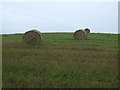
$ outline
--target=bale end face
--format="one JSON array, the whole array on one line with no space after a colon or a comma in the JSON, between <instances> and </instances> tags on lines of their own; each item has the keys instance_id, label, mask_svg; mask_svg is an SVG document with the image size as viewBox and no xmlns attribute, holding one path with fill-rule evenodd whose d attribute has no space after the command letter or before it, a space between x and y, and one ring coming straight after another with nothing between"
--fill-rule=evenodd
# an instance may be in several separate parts
<instances>
[{"instance_id":1,"label":"bale end face","mask_svg":"<svg viewBox=\"0 0 120 90\"><path fill-rule=\"evenodd\" d=\"M86 28L85 29L86 33L90 33L90 29Z\"/></svg>"}]
</instances>

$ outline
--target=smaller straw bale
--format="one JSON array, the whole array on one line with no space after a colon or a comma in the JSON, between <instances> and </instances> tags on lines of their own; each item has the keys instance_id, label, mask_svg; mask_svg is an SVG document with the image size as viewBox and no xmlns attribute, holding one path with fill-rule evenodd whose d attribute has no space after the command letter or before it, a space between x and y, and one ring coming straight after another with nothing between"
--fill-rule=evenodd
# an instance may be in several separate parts
<instances>
[{"instance_id":1,"label":"smaller straw bale","mask_svg":"<svg viewBox=\"0 0 120 90\"><path fill-rule=\"evenodd\" d=\"M81 29L76 31L75 32L73 35L74 38L77 39L87 39L87 33L85 32L86 31Z\"/></svg>"}]
</instances>

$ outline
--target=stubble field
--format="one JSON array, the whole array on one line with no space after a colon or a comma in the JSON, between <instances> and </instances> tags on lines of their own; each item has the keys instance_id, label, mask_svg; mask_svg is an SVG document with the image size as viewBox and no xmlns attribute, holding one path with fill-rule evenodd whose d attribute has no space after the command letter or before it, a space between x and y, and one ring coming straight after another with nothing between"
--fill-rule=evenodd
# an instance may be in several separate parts
<instances>
[{"instance_id":1,"label":"stubble field","mask_svg":"<svg viewBox=\"0 0 120 90\"><path fill-rule=\"evenodd\" d=\"M40 45L35 47L27 46L23 45L22 40L22 34L3 35L2 40L2 80L3 88L117 88L118 86L118 34L107 34L93 33L89 34L89 36L87 40L77 40L73 39L73 33L42 33L43 37L43 41Z\"/></svg>"}]
</instances>

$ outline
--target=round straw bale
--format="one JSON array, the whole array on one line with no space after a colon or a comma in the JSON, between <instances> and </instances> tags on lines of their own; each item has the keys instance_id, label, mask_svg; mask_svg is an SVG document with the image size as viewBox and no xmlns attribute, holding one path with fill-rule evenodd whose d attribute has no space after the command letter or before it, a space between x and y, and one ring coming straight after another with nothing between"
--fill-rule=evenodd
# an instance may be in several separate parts
<instances>
[{"instance_id":1,"label":"round straw bale","mask_svg":"<svg viewBox=\"0 0 120 90\"><path fill-rule=\"evenodd\" d=\"M90 33L90 29L86 28L85 29L86 33Z\"/></svg>"},{"instance_id":2,"label":"round straw bale","mask_svg":"<svg viewBox=\"0 0 120 90\"><path fill-rule=\"evenodd\" d=\"M34 46L40 44L41 40L42 42L42 37L41 33L37 30L34 29L26 32L25 33L23 36L23 41L25 44Z\"/></svg>"},{"instance_id":3,"label":"round straw bale","mask_svg":"<svg viewBox=\"0 0 120 90\"><path fill-rule=\"evenodd\" d=\"M81 29L76 31L75 32L73 36L75 39L87 39L87 35L85 31Z\"/></svg>"}]
</instances>

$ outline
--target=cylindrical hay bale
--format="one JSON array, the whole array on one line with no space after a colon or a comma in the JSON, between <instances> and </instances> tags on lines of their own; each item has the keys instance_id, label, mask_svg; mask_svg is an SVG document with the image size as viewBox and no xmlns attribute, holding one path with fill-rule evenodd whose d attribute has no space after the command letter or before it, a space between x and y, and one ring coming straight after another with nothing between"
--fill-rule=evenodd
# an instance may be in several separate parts
<instances>
[{"instance_id":1,"label":"cylindrical hay bale","mask_svg":"<svg viewBox=\"0 0 120 90\"><path fill-rule=\"evenodd\" d=\"M42 36L40 32L40 31L34 29L26 32L25 33L23 36L23 43L27 44L28 45L34 46L40 44L42 40Z\"/></svg>"},{"instance_id":2,"label":"cylindrical hay bale","mask_svg":"<svg viewBox=\"0 0 120 90\"><path fill-rule=\"evenodd\" d=\"M90 33L90 29L86 28L85 29L86 33Z\"/></svg>"},{"instance_id":3,"label":"cylindrical hay bale","mask_svg":"<svg viewBox=\"0 0 120 90\"><path fill-rule=\"evenodd\" d=\"M76 31L75 32L73 36L75 39L87 39L87 35L85 31L81 29Z\"/></svg>"}]
</instances>

